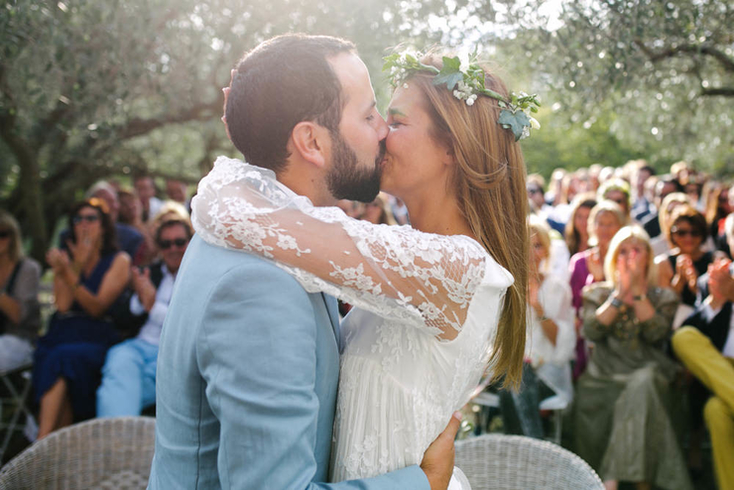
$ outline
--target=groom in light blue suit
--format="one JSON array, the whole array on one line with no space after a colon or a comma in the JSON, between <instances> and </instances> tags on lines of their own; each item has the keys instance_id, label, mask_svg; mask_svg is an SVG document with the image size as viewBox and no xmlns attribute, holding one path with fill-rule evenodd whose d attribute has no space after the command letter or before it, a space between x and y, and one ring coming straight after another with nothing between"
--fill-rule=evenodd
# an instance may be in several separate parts
<instances>
[{"instance_id":1,"label":"groom in light blue suit","mask_svg":"<svg viewBox=\"0 0 734 490\"><path fill-rule=\"evenodd\" d=\"M156 447L148 489L294 489L317 488L354 489L446 489L453 467L453 439L459 423L453 419L446 431L429 447L420 466L413 466L370 479L327 484L339 368L339 321L334 298L320 294L308 294L290 275L260 258L213 246L194 236L180 268L160 341L156 387L157 397ZM370 202L379 191L380 165L388 126L377 112L368 73L351 42L324 36L285 35L266 41L245 56L233 72L231 86L225 90L225 123L232 141L250 163L275 173L284 190L308 197L316 205L331 205L343 197Z\"/></svg>"}]
</instances>

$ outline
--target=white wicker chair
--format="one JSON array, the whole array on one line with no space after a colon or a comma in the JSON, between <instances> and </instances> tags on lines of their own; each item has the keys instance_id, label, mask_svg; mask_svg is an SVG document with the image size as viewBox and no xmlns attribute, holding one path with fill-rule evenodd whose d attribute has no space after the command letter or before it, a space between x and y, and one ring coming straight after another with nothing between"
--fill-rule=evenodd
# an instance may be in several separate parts
<instances>
[{"instance_id":1,"label":"white wicker chair","mask_svg":"<svg viewBox=\"0 0 734 490\"><path fill-rule=\"evenodd\" d=\"M64 428L35 443L6 464L0 471L0 488L9 490L80 489L146 489L154 450L155 419L151 417L122 417L96 419Z\"/></svg>"},{"instance_id":2,"label":"white wicker chair","mask_svg":"<svg viewBox=\"0 0 734 490\"><path fill-rule=\"evenodd\" d=\"M526 437L495 434L489 434L456 442L456 454L455 463L466 475L474 490L530 490L534 489L553 490L575 490L604 489L603 485L599 477L587 463L574 454L552 443Z\"/></svg>"}]
</instances>

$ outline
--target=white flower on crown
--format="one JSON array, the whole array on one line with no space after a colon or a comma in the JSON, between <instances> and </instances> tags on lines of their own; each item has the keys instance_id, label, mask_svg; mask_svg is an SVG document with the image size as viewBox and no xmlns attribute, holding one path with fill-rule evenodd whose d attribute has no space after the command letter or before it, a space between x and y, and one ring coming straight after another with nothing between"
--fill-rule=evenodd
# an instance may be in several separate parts
<instances>
[{"instance_id":1,"label":"white flower on crown","mask_svg":"<svg viewBox=\"0 0 734 490\"><path fill-rule=\"evenodd\" d=\"M533 130L537 130L540 129L541 125L540 124L534 117L530 117L530 125Z\"/></svg>"}]
</instances>

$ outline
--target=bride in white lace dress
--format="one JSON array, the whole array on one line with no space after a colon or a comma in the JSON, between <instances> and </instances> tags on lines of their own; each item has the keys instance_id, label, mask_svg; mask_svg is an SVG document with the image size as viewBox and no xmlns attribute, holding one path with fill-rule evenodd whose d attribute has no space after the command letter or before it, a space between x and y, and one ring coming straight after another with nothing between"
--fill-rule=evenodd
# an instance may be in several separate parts
<instances>
[{"instance_id":1,"label":"bride in white lace dress","mask_svg":"<svg viewBox=\"0 0 734 490\"><path fill-rule=\"evenodd\" d=\"M460 99L444 86L433 85L434 72L419 69L400 82L389 108L390 131L382 176L383 189L403 199L409 210L413 227L376 225L348 218L340 209L316 207L278 182L271 171L220 156L210 174L203 179L192 203L194 228L209 243L262 255L293 275L308 292L323 291L354 305L341 326L341 369L332 455L332 481L370 477L420 462L426 449L442 430L453 412L464 405L489 364L493 374L514 383L519 376L525 339L525 301L527 248L525 172L521 152L512 132L500 127L498 101L490 97ZM506 94L501 82L487 75L487 88ZM440 67L440 61L425 58L424 62Z\"/></svg>"}]
</instances>

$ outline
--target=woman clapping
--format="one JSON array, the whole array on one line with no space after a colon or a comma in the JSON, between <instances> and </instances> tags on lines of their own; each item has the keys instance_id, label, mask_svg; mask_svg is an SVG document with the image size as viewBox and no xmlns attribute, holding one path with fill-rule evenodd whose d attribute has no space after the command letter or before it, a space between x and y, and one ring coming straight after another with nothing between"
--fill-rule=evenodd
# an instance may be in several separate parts
<instances>
[{"instance_id":1,"label":"woman clapping","mask_svg":"<svg viewBox=\"0 0 734 490\"><path fill-rule=\"evenodd\" d=\"M619 481L636 482L639 488L648 488L652 485L666 489L689 489L691 485L666 408L666 394L676 371L675 364L663 352L663 344L670 334L672 321L678 302L676 295L669 289L654 287L652 254L647 234L638 226L622 228L612 240L605 262L606 281L585 288L582 313L584 335L595 344L586 372L578 379L575 412L576 452L597 470L609 489L616 489Z\"/></svg>"}]
</instances>

